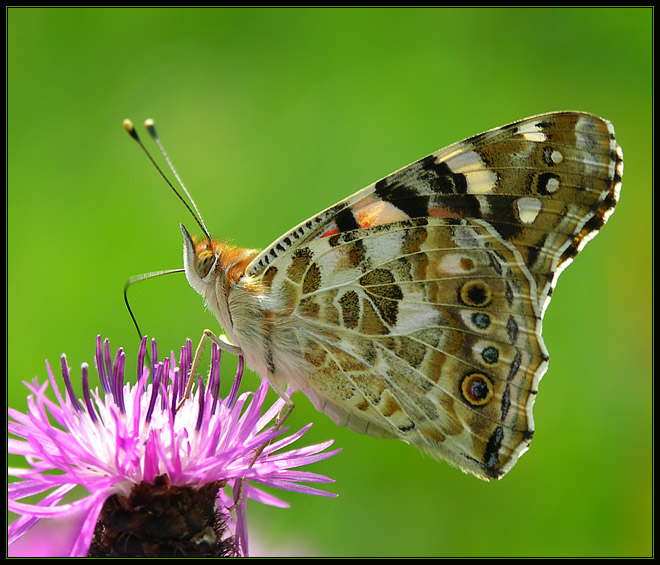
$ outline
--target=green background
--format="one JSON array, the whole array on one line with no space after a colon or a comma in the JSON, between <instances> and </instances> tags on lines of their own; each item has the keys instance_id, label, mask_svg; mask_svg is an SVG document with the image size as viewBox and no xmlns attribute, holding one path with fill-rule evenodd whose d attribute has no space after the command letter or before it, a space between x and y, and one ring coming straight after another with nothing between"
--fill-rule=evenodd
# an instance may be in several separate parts
<instances>
[{"instance_id":1,"label":"green background","mask_svg":"<svg viewBox=\"0 0 660 565\"><path fill-rule=\"evenodd\" d=\"M123 303L122 288L129 275L181 266L181 221L193 230L193 222L120 125L123 119L155 118L163 141L213 234L248 247L262 247L299 222L400 167L454 141L535 113L567 109L593 112L614 122L626 159L621 202L609 224L561 278L545 320L544 337L552 358L535 407L536 435L530 450L501 482L484 483L399 442L370 439L335 426L300 394L290 423L296 429L313 420L307 443L333 438L344 452L309 469L334 477L335 500L284 493L290 510L250 504L248 517L254 554L352 556L644 556L652 553L651 219L652 215L652 10L632 9L9 9L7 13L7 380L10 405L25 408L24 380L46 376L44 358L57 366L64 351L72 368L93 360L94 338L99 332L128 351L127 368L134 365L138 341ZM196 341L205 327L219 329L181 274L136 285L131 291L132 304L144 332L158 338L161 351L179 347L187 335ZM243 381L253 389L258 379L252 374Z\"/></svg>"}]
</instances>

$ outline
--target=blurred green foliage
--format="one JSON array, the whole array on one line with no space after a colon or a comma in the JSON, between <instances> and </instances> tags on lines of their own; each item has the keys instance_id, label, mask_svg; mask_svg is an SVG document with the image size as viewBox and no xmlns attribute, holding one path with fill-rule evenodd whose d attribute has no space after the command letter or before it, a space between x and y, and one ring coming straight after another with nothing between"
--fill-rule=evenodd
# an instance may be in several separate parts
<instances>
[{"instance_id":1,"label":"blurred green foliage","mask_svg":"<svg viewBox=\"0 0 660 565\"><path fill-rule=\"evenodd\" d=\"M344 452L312 469L334 477L337 500L288 495L289 511L253 504L249 510L253 553L337 556L647 556L651 554L652 405L651 364L652 9L279 9L7 8L7 377L9 404L24 409L26 392L20 381L46 377L44 358L56 367L64 350L75 375L81 362L92 362L95 335L100 333L128 352L127 366L134 362L138 341L123 303L122 288L129 275L181 266L180 221L193 231L192 220L121 127L122 118L155 118L165 145L213 233L244 246L262 247L300 221L400 167L454 141L535 113L569 109L593 112L613 121L626 158L621 202L609 224L562 276L546 317L544 336L552 358L535 407L536 435L530 451L500 483L483 483L398 442L373 440L336 427L299 393L291 423L296 429L313 420L308 442L334 438ZM179 347L187 336L196 341L205 327L219 329L181 275L135 285L129 296L144 332L159 339L161 351Z\"/></svg>"}]
</instances>

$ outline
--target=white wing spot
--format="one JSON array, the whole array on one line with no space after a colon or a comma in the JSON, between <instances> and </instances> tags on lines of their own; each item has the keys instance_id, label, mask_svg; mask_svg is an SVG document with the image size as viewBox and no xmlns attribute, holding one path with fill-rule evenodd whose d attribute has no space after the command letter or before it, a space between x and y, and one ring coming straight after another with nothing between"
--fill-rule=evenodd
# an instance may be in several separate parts
<instances>
[{"instance_id":1,"label":"white wing spot","mask_svg":"<svg viewBox=\"0 0 660 565\"><path fill-rule=\"evenodd\" d=\"M521 221L526 224L530 224L534 222L542 208L542 203L540 199L531 197L525 197L518 199L517 204L519 216Z\"/></svg>"},{"instance_id":2,"label":"white wing spot","mask_svg":"<svg viewBox=\"0 0 660 565\"><path fill-rule=\"evenodd\" d=\"M465 175L467 183L467 191L471 194L484 194L490 192L496 187L497 175L494 171L484 168L483 170L471 172Z\"/></svg>"},{"instance_id":3,"label":"white wing spot","mask_svg":"<svg viewBox=\"0 0 660 565\"><path fill-rule=\"evenodd\" d=\"M459 151L447 158L443 159L446 164L453 173L464 175L467 183L467 192L470 194L483 194L491 192L495 187L497 180L497 174L486 166L481 157L476 151Z\"/></svg>"},{"instance_id":4,"label":"white wing spot","mask_svg":"<svg viewBox=\"0 0 660 565\"><path fill-rule=\"evenodd\" d=\"M524 138L528 141L541 142L545 142L547 139L547 135L538 129L538 124L531 122L533 123L524 124L519 126L518 133L523 135Z\"/></svg>"},{"instance_id":5,"label":"white wing spot","mask_svg":"<svg viewBox=\"0 0 660 565\"><path fill-rule=\"evenodd\" d=\"M455 173L463 173L483 168L484 165L479 155L474 151L460 151L455 153L445 161L450 170Z\"/></svg>"},{"instance_id":6,"label":"white wing spot","mask_svg":"<svg viewBox=\"0 0 660 565\"><path fill-rule=\"evenodd\" d=\"M547 182L545 188L546 192L552 193L559 189L559 181L558 179L554 177L550 177Z\"/></svg>"},{"instance_id":7,"label":"white wing spot","mask_svg":"<svg viewBox=\"0 0 660 565\"><path fill-rule=\"evenodd\" d=\"M601 170L605 165L612 166L611 162L606 161L604 157L598 154L598 146L597 139L598 131L591 118L585 117L578 120L575 127L576 147L585 153L581 161L585 174L595 176L599 174Z\"/></svg>"},{"instance_id":8,"label":"white wing spot","mask_svg":"<svg viewBox=\"0 0 660 565\"><path fill-rule=\"evenodd\" d=\"M554 164L558 164L562 162L563 160L563 156L560 151L556 150L553 150L550 157Z\"/></svg>"}]
</instances>

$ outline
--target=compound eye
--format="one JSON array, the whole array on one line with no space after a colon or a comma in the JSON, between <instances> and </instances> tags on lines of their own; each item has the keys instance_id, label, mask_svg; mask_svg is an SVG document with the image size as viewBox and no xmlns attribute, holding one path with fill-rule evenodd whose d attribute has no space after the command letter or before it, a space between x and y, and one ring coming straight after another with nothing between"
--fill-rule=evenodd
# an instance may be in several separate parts
<instances>
[{"instance_id":1,"label":"compound eye","mask_svg":"<svg viewBox=\"0 0 660 565\"><path fill-rule=\"evenodd\" d=\"M205 278L208 274L215 260L215 255L212 251L208 249L204 249L197 253L195 257L194 264L194 268L197 275L201 278Z\"/></svg>"}]
</instances>

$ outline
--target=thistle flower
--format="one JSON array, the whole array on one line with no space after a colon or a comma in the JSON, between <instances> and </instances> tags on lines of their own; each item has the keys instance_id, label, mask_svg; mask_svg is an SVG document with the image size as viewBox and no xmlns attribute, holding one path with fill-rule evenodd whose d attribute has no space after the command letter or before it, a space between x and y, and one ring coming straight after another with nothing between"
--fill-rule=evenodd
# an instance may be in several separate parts
<instances>
[{"instance_id":1,"label":"thistle flower","mask_svg":"<svg viewBox=\"0 0 660 565\"><path fill-rule=\"evenodd\" d=\"M326 476L294 469L333 456L337 451L325 452L333 441L283 451L304 435L310 425L287 437L274 421L286 403L280 398L262 415L262 408L269 385L264 380L255 392L237 394L243 370L242 357L229 396L220 399L220 352L214 345L207 387L201 378L192 396L177 410L191 365L192 349L189 339L182 349L177 369L174 353L159 362L156 341L152 341L150 370L145 367L147 340L142 341L138 357L137 383L124 383L125 355L120 348L112 361L107 339L102 346L100 335L97 339L95 360L102 391L89 389L87 364L82 364L82 400L75 397L64 354L60 365L67 394L62 396L47 362L47 371L56 401L46 397L47 383L25 383L30 391L27 414L9 408L9 432L20 439L9 439L9 452L25 456L29 468L11 468L8 473L20 479L8 486L9 510L20 516L9 528L10 554L25 554L19 539L34 526L47 525L46 534L40 534L38 547L32 541L28 554L44 556L184 556L247 555L246 501L250 499L285 508L287 504L255 485L261 485L308 494L336 496L301 482L332 483ZM84 487L88 494L68 502L63 501L75 487ZM20 502L21 498L42 494L40 502Z\"/></svg>"}]
</instances>

